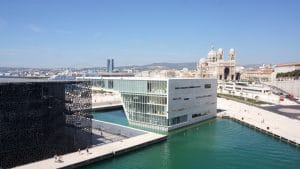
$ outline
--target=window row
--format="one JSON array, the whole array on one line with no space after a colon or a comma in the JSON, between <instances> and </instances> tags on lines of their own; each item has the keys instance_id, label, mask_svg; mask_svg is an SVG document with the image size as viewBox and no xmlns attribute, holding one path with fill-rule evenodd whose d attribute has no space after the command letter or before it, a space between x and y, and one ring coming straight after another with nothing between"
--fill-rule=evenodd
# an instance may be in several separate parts
<instances>
[{"instance_id":1,"label":"window row","mask_svg":"<svg viewBox=\"0 0 300 169\"><path fill-rule=\"evenodd\" d=\"M122 94L123 101L126 102L124 101L130 102L134 102L148 104L159 104L166 105L167 103L167 97L165 96L151 96L143 95L127 94Z\"/></svg>"},{"instance_id":2,"label":"window row","mask_svg":"<svg viewBox=\"0 0 300 169\"><path fill-rule=\"evenodd\" d=\"M209 112L206 112L202 113L192 114L192 118L194 118L207 115Z\"/></svg>"},{"instance_id":3,"label":"window row","mask_svg":"<svg viewBox=\"0 0 300 169\"><path fill-rule=\"evenodd\" d=\"M197 96L196 99L198 99L207 97L211 97L213 95L204 95L202 96Z\"/></svg>"},{"instance_id":4,"label":"window row","mask_svg":"<svg viewBox=\"0 0 300 169\"><path fill-rule=\"evenodd\" d=\"M183 115L181 116L175 117L171 119L170 118L168 122L169 126L177 124L182 123L187 121L187 115Z\"/></svg>"},{"instance_id":5,"label":"window row","mask_svg":"<svg viewBox=\"0 0 300 169\"><path fill-rule=\"evenodd\" d=\"M207 97L211 97L213 95L204 95L202 96L197 96L194 98L198 99ZM176 97L178 98L174 98L171 100L179 100L183 99L180 97ZM190 98L185 98L182 100L190 100Z\"/></svg>"},{"instance_id":6,"label":"window row","mask_svg":"<svg viewBox=\"0 0 300 169\"><path fill-rule=\"evenodd\" d=\"M144 114L150 114L165 115L166 113L166 106L156 105L144 104L128 102L124 102L125 106L127 112L134 112Z\"/></svg>"},{"instance_id":7,"label":"window row","mask_svg":"<svg viewBox=\"0 0 300 169\"><path fill-rule=\"evenodd\" d=\"M175 89L182 89L195 88L201 88L201 86L185 86L183 87L175 87Z\"/></svg>"},{"instance_id":8,"label":"window row","mask_svg":"<svg viewBox=\"0 0 300 169\"><path fill-rule=\"evenodd\" d=\"M144 114L132 112L127 113L129 114L129 119L135 121L146 123L157 125L167 126L165 125L167 125L167 121L166 117L162 116L151 115L149 114Z\"/></svg>"}]
</instances>

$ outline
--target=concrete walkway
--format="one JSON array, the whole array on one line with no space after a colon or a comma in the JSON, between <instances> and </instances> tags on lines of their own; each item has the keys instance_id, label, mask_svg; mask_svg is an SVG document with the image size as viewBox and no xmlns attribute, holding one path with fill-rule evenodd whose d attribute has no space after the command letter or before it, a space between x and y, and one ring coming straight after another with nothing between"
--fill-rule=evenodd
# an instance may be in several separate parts
<instances>
[{"instance_id":1,"label":"concrete walkway","mask_svg":"<svg viewBox=\"0 0 300 169\"><path fill-rule=\"evenodd\" d=\"M87 165L93 162L101 160L112 157L115 155L121 154L132 150L162 141L167 139L167 136L159 134L148 132L148 133L134 137L111 143L99 146L94 147L89 149L89 153L86 152L86 150L82 150L80 154L77 152L72 153L63 155L61 162L55 162L55 159L53 158L48 159L28 164L14 168L21 169L45 169L66 168L79 167L85 165Z\"/></svg>"},{"instance_id":2,"label":"concrete walkway","mask_svg":"<svg viewBox=\"0 0 300 169\"><path fill-rule=\"evenodd\" d=\"M102 94L94 94L92 97L93 102L92 103L92 109L97 110L102 110L111 109L120 108L122 107L121 96L116 94L110 95Z\"/></svg>"},{"instance_id":3,"label":"concrete walkway","mask_svg":"<svg viewBox=\"0 0 300 169\"><path fill-rule=\"evenodd\" d=\"M225 110L218 114L218 116L227 116L239 120L263 130L279 136L290 141L292 141L300 145L300 120L289 118L285 116L268 111L257 107L251 106L222 98L218 98L217 102L218 102L217 106L219 110L220 109Z\"/></svg>"}]
</instances>

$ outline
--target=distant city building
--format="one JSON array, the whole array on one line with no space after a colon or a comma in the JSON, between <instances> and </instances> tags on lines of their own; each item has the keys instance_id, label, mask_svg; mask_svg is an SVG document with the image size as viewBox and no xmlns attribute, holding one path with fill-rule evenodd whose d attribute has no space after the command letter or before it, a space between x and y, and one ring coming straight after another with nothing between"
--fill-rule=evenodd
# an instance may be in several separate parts
<instances>
[{"instance_id":1,"label":"distant city building","mask_svg":"<svg viewBox=\"0 0 300 169\"><path fill-rule=\"evenodd\" d=\"M107 59L107 72L113 72L114 70L114 59Z\"/></svg>"},{"instance_id":2,"label":"distant city building","mask_svg":"<svg viewBox=\"0 0 300 169\"><path fill-rule=\"evenodd\" d=\"M273 74L274 70L271 65L263 65L257 68L247 68L240 70L240 74L241 74L240 78L241 80L252 81L262 81L266 82L267 81L271 81L272 79Z\"/></svg>"},{"instance_id":3,"label":"distant city building","mask_svg":"<svg viewBox=\"0 0 300 169\"><path fill-rule=\"evenodd\" d=\"M276 87L281 89L291 95L297 98L300 98L300 62L292 62L290 63L280 64L275 67L274 80L270 84Z\"/></svg>"},{"instance_id":4,"label":"distant city building","mask_svg":"<svg viewBox=\"0 0 300 169\"><path fill-rule=\"evenodd\" d=\"M172 69L162 70L150 70L138 72L134 75L137 77L146 77L163 78L173 78L177 77L177 78L181 77L182 78L186 78L195 77L195 70L188 70L186 67L185 69L179 70Z\"/></svg>"},{"instance_id":5,"label":"distant city building","mask_svg":"<svg viewBox=\"0 0 300 169\"><path fill-rule=\"evenodd\" d=\"M127 119L131 125L164 131L168 131L177 128L192 124L216 116L216 103L217 81L213 79L165 78L111 78L89 77L84 77L85 80L90 79L96 87L100 87L113 90L120 92L123 106Z\"/></svg>"},{"instance_id":6,"label":"distant city building","mask_svg":"<svg viewBox=\"0 0 300 169\"><path fill-rule=\"evenodd\" d=\"M247 82L226 82L222 81L224 82L219 82L218 88L218 92L220 93L231 94L236 94L237 96L241 96L246 97L246 95L253 95L257 96L260 94L265 94L269 95L271 94L271 90L270 87L265 86L260 84L261 85L251 85Z\"/></svg>"},{"instance_id":7,"label":"distant city building","mask_svg":"<svg viewBox=\"0 0 300 169\"><path fill-rule=\"evenodd\" d=\"M284 73L291 72L296 70L300 70L300 62L292 62L290 63L280 64L275 67L275 71L276 75L278 73Z\"/></svg>"},{"instance_id":8,"label":"distant city building","mask_svg":"<svg viewBox=\"0 0 300 169\"><path fill-rule=\"evenodd\" d=\"M235 77L240 77L238 76L237 76L235 71L236 63L236 53L234 49L230 49L229 52L229 60L224 60L224 53L223 49L219 48L216 52L213 47L212 47L209 52L207 58L203 58L199 60L197 67L198 75L202 78L214 78L220 80L239 80Z\"/></svg>"},{"instance_id":9,"label":"distant city building","mask_svg":"<svg viewBox=\"0 0 300 169\"><path fill-rule=\"evenodd\" d=\"M99 72L98 71L97 76L102 77L133 77L134 75L134 73L122 72Z\"/></svg>"},{"instance_id":10,"label":"distant city building","mask_svg":"<svg viewBox=\"0 0 300 169\"><path fill-rule=\"evenodd\" d=\"M110 59L107 59L107 72L109 72L110 71L111 61Z\"/></svg>"}]
</instances>

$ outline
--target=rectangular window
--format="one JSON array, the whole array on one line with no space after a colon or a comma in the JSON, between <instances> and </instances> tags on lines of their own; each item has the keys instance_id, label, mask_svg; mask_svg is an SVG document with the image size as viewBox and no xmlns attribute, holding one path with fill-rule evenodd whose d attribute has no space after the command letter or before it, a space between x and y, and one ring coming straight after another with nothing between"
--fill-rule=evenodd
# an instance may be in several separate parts
<instances>
[{"instance_id":1,"label":"rectangular window","mask_svg":"<svg viewBox=\"0 0 300 169\"><path fill-rule=\"evenodd\" d=\"M184 98L184 100L189 100L189 98Z\"/></svg>"},{"instance_id":2,"label":"rectangular window","mask_svg":"<svg viewBox=\"0 0 300 169\"><path fill-rule=\"evenodd\" d=\"M175 89L182 89L195 88L201 88L201 86L186 86L184 87L175 87Z\"/></svg>"},{"instance_id":3,"label":"rectangular window","mask_svg":"<svg viewBox=\"0 0 300 169\"><path fill-rule=\"evenodd\" d=\"M192 118L194 118L207 115L209 113L207 112L203 112L205 113L192 114Z\"/></svg>"},{"instance_id":4,"label":"rectangular window","mask_svg":"<svg viewBox=\"0 0 300 169\"><path fill-rule=\"evenodd\" d=\"M211 88L211 84L205 84L205 88Z\"/></svg>"},{"instance_id":5,"label":"rectangular window","mask_svg":"<svg viewBox=\"0 0 300 169\"><path fill-rule=\"evenodd\" d=\"M211 97L213 95L202 95L204 96L200 96L194 97L197 99L208 97Z\"/></svg>"},{"instance_id":6,"label":"rectangular window","mask_svg":"<svg viewBox=\"0 0 300 169\"><path fill-rule=\"evenodd\" d=\"M175 118L169 119L169 125L173 125L185 122L187 121L187 115L182 115L184 116L173 117Z\"/></svg>"}]
</instances>

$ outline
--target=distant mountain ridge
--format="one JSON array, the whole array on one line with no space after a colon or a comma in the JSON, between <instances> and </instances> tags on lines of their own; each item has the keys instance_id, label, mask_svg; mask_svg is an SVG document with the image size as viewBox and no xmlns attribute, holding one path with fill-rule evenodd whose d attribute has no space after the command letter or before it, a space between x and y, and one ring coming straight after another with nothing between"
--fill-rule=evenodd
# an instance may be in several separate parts
<instances>
[{"instance_id":1,"label":"distant mountain ridge","mask_svg":"<svg viewBox=\"0 0 300 169\"><path fill-rule=\"evenodd\" d=\"M119 69L130 68L134 68L140 70L156 70L169 69L173 69L180 70L184 68L188 68L190 70L195 70L197 65L196 62L192 62L178 63L171 63L163 62L161 63L155 63L144 65L138 66L134 65L130 66L122 66L118 67Z\"/></svg>"}]
</instances>

